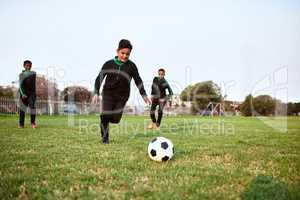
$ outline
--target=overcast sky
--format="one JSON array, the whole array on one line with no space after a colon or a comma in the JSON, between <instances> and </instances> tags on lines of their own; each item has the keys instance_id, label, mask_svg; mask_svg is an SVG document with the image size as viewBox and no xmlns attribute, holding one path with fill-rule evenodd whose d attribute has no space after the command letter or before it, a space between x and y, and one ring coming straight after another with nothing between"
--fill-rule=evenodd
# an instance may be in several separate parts
<instances>
[{"instance_id":1,"label":"overcast sky","mask_svg":"<svg viewBox=\"0 0 300 200\"><path fill-rule=\"evenodd\" d=\"M221 86L224 94L231 100L243 100L247 94L270 94L285 101L300 101L299 89L300 79L300 1L293 0L271 1L222 1L207 0L181 1L170 0L160 1L141 1L136 0L120 1L113 1L37 0L0 0L0 64L2 73L0 73L0 85L8 85L17 78L22 69L22 60L29 59L33 61L33 70L57 80L60 90L69 85L83 85L91 89L103 63L115 56L115 50L120 39L127 38L132 42L134 48L130 58L137 64L140 74L145 83L147 92L150 93L150 84L159 67L166 68L166 78L173 87L174 92L178 93L189 84L208 80L212 80ZM136 89L133 84L131 102L140 101L140 97L136 93Z\"/></svg>"}]
</instances>

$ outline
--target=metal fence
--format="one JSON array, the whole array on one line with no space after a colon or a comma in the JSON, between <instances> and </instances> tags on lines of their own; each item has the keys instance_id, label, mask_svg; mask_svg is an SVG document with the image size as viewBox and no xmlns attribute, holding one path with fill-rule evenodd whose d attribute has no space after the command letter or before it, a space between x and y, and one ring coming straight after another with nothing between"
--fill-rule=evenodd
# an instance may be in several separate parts
<instances>
[{"instance_id":1,"label":"metal fence","mask_svg":"<svg viewBox=\"0 0 300 200\"><path fill-rule=\"evenodd\" d=\"M85 102L84 103L78 102L53 101L50 100L37 100L35 104L36 108L36 113L39 115L55 115L76 114L85 115L89 114L98 113L101 111L101 104L93 105L91 103ZM0 114L19 114L19 99L0 98ZM127 115L149 115L150 110L150 106L136 106L126 105L123 113ZM190 107L173 106L167 105L164 110L165 115L172 116L187 114L190 114Z\"/></svg>"},{"instance_id":2,"label":"metal fence","mask_svg":"<svg viewBox=\"0 0 300 200\"><path fill-rule=\"evenodd\" d=\"M39 115L52 115L56 114L57 115L73 113L74 114L87 114L100 111L100 105L91 106L91 104L89 103L71 102L58 101L44 100L37 100L35 104L36 108L36 113ZM19 99L0 98L0 113L5 114L18 114L20 109L19 106L20 104Z\"/></svg>"},{"instance_id":3,"label":"metal fence","mask_svg":"<svg viewBox=\"0 0 300 200\"><path fill-rule=\"evenodd\" d=\"M0 98L0 113L13 114L17 113L19 112L19 108L17 103L14 99Z\"/></svg>"}]
</instances>

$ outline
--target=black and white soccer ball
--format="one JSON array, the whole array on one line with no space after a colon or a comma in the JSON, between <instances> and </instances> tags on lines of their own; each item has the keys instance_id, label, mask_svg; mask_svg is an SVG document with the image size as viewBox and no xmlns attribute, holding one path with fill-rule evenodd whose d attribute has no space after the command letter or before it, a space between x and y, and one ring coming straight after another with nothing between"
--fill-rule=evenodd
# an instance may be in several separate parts
<instances>
[{"instance_id":1,"label":"black and white soccer ball","mask_svg":"<svg viewBox=\"0 0 300 200\"><path fill-rule=\"evenodd\" d=\"M152 140L148 146L148 154L151 159L158 162L167 161L171 159L173 157L174 153L174 148L173 144L169 139L162 137L157 137L153 139Z\"/></svg>"}]
</instances>

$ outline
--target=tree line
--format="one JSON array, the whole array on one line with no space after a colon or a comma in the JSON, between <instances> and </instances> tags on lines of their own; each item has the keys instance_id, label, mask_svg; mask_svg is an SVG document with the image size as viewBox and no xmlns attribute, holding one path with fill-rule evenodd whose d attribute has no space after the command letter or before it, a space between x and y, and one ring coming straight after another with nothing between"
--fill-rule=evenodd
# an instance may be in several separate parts
<instances>
[{"instance_id":1,"label":"tree line","mask_svg":"<svg viewBox=\"0 0 300 200\"><path fill-rule=\"evenodd\" d=\"M187 86L181 93L179 98L183 101L187 101L191 102L191 114L199 114L204 110L205 110L210 102L221 103L225 111L238 112L245 116L256 116L261 115L261 116L284 115L300 115L300 102L291 102L285 103L268 95L260 95L255 97L250 94L246 96L244 101L234 105L234 102L225 100L226 96L221 95L221 87L212 81L205 81ZM50 100L54 101L63 100L67 102L89 103L92 97L92 92L86 88L81 86L68 86L61 91L57 88L57 84L53 81L48 79L44 76L39 75L36 80L37 98L41 100ZM18 93L16 88L11 86L7 87L0 86L0 97L11 98L15 98Z\"/></svg>"},{"instance_id":2,"label":"tree line","mask_svg":"<svg viewBox=\"0 0 300 200\"><path fill-rule=\"evenodd\" d=\"M38 75L36 79L36 91L37 99L46 101L49 100L56 101L63 100L67 102L74 102L83 103L90 102L92 94L93 93L86 88L81 86L69 86L65 88L61 91L58 88L57 84L53 81L48 79L44 76L40 75ZM18 97L18 88L11 86L3 87L5 86L0 86L0 97L11 99Z\"/></svg>"},{"instance_id":3,"label":"tree line","mask_svg":"<svg viewBox=\"0 0 300 200\"><path fill-rule=\"evenodd\" d=\"M255 97L250 94L246 96L244 101L237 103L230 101L225 100L226 96L222 96L221 89L217 84L212 81L204 81L188 86L181 92L180 97L182 101L188 101L192 102L191 113L195 114L199 114L206 109L210 102L218 103L222 104L225 111L232 111L230 112L238 111L244 116L261 116L284 115L300 115L300 102L293 102L285 103L268 95L260 95Z\"/></svg>"}]
</instances>

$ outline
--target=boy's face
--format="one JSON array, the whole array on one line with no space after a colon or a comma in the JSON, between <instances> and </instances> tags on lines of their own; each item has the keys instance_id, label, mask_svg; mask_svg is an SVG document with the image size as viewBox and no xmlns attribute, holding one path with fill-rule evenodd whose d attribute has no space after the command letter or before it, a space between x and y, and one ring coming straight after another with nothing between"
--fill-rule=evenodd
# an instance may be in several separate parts
<instances>
[{"instance_id":1,"label":"boy's face","mask_svg":"<svg viewBox=\"0 0 300 200\"><path fill-rule=\"evenodd\" d=\"M162 71L158 71L159 78L162 79L164 78L165 74L166 73Z\"/></svg>"},{"instance_id":2,"label":"boy's face","mask_svg":"<svg viewBox=\"0 0 300 200\"><path fill-rule=\"evenodd\" d=\"M24 66L25 70L30 70L32 65L30 63L26 63Z\"/></svg>"},{"instance_id":3,"label":"boy's face","mask_svg":"<svg viewBox=\"0 0 300 200\"><path fill-rule=\"evenodd\" d=\"M118 59L122 62L124 62L128 61L131 51L129 48L124 48L122 49L118 49L117 52Z\"/></svg>"}]
</instances>

